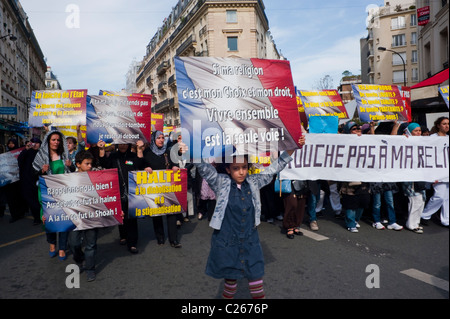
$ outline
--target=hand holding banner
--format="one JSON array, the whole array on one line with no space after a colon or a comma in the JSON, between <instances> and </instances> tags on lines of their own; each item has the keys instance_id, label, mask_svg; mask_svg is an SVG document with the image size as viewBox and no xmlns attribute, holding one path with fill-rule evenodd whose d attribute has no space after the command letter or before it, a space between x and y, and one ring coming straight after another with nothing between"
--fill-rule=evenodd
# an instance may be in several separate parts
<instances>
[{"instance_id":1,"label":"hand holding banner","mask_svg":"<svg viewBox=\"0 0 450 319\"><path fill-rule=\"evenodd\" d=\"M42 127L45 125L61 126L74 125L86 125L86 106L87 90L68 90L64 91L60 90L46 90L44 91L32 91L29 119L28 123L30 127Z\"/></svg>"},{"instance_id":2,"label":"hand holding banner","mask_svg":"<svg viewBox=\"0 0 450 319\"><path fill-rule=\"evenodd\" d=\"M203 158L218 157L216 153L212 155L210 151L224 152L229 155L235 151L227 152L235 147L238 154L256 154L276 148L280 150L290 150L300 147L296 144L301 134L299 115L289 62L277 60L185 57L181 58L175 57L175 63L182 129L183 141L190 145L191 158L195 160Z\"/></svg>"},{"instance_id":3,"label":"hand holding banner","mask_svg":"<svg viewBox=\"0 0 450 319\"><path fill-rule=\"evenodd\" d=\"M45 227L48 232L62 232L72 230L81 230L95 228L114 226L122 223L119 185L117 169L107 169L109 170L94 171L44 176L39 177L39 184L41 192L43 215L45 218Z\"/></svg>"},{"instance_id":4,"label":"hand holding banner","mask_svg":"<svg viewBox=\"0 0 450 319\"><path fill-rule=\"evenodd\" d=\"M96 144L100 139L107 143L120 144L136 143L138 140L151 141L151 100L148 95L144 96L134 96L99 95L97 96L88 96L87 109L87 142L90 144Z\"/></svg>"},{"instance_id":5,"label":"hand holding banner","mask_svg":"<svg viewBox=\"0 0 450 319\"><path fill-rule=\"evenodd\" d=\"M400 94L398 86L392 85L380 85L352 84L352 87L357 104L357 107L360 120L364 122L381 121L407 121L408 119L407 111L403 103L401 94Z\"/></svg>"},{"instance_id":6,"label":"hand holding banner","mask_svg":"<svg viewBox=\"0 0 450 319\"><path fill-rule=\"evenodd\" d=\"M128 210L130 218L137 218L167 215L187 212L187 169L179 169L178 171L168 170L153 170L152 174L145 171L137 171L129 172L129 208Z\"/></svg>"}]
</instances>

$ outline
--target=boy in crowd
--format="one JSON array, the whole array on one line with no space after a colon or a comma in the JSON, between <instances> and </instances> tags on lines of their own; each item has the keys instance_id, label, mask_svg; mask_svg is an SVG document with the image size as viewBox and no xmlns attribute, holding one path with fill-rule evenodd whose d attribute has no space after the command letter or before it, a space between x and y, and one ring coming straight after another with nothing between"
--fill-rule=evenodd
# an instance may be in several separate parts
<instances>
[{"instance_id":1,"label":"boy in crowd","mask_svg":"<svg viewBox=\"0 0 450 319\"><path fill-rule=\"evenodd\" d=\"M85 229L87 230L71 231L69 234L69 245L73 254L74 260L80 268L86 270L87 281L94 281L96 277L95 270L95 258L97 247L98 228ZM75 155L75 164L77 168L77 172L87 172L92 170L92 163L94 159L93 155L88 151L82 150ZM82 243L84 237L86 243L84 253L82 250ZM83 261L85 262L85 267L81 268Z\"/></svg>"}]
</instances>

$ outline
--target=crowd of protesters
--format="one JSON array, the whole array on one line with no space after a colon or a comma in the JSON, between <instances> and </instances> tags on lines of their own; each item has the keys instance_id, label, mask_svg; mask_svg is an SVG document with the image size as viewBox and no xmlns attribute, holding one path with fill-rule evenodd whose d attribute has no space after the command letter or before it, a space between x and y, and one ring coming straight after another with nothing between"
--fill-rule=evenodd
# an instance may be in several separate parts
<instances>
[{"instance_id":1,"label":"crowd of protesters","mask_svg":"<svg viewBox=\"0 0 450 319\"><path fill-rule=\"evenodd\" d=\"M212 224L216 223L217 211L227 212L219 200L220 195L201 173L202 166L174 161L170 155L171 147L177 147L182 138L178 133L168 138L160 131L153 132L151 141L145 145L141 140L136 145L122 144L105 147L105 143L101 141L87 149L78 127L77 138L65 136L57 130L49 130L42 141L36 137L27 142L18 159L20 181L0 187L0 216L2 218L7 204L11 217L10 222L15 222L30 212L35 226L44 222L40 201L40 191L37 185L39 176L44 175L80 172L110 168L118 168L123 224L119 228L119 242L134 254L138 253L138 219L128 217L128 171L144 170L150 173L154 170L187 168L190 199L194 211L183 216L169 215L165 217L170 245L175 248L181 248L177 232L182 222L189 222L189 217L193 216L199 220L206 219ZM387 229L399 231L405 228L420 235L433 214L440 211L438 219L443 226L449 227L449 184L441 182L432 183L420 182L380 183L325 181L292 181L292 193L280 195L274 191L275 175L269 184L259 189L261 220L271 222L276 218L282 222L287 238L292 239L302 234L300 226L305 222L312 231L319 231L318 218L327 204L334 212L334 216L343 220L343 227L356 234L360 227L359 222L363 216L367 216L375 230ZM95 260L97 229L91 231L58 233L46 233L49 246L49 256L65 260L67 251L71 251L77 264L85 262L89 280L95 280ZM339 127L339 134L382 134L414 136L436 135L443 136L449 135L449 117L438 118L430 131L416 123L381 123L377 126L373 123L360 124L350 121ZM163 217L153 217L154 230L158 246L165 244ZM6 146L8 151L19 148L18 139L10 139ZM226 283L229 295L233 290L235 283L232 279ZM86 239L84 253L81 246L82 237ZM226 168L223 173L233 174ZM216 169L220 173L220 167L212 165Z\"/></svg>"}]
</instances>

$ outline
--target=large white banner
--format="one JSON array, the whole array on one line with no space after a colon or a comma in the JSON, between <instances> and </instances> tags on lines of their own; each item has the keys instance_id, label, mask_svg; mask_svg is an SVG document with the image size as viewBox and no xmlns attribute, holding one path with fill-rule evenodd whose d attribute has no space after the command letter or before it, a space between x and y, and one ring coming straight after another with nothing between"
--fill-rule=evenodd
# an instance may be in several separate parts
<instances>
[{"instance_id":1,"label":"large white banner","mask_svg":"<svg viewBox=\"0 0 450 319\"><path fill-rule=\"evenodd\" d=\"M422 181L433 182L438 181L449 182L449 137L429 136L412 137L383 135L364 135L360 136L339 134L306 134L306 144L292 155L294 159L280 174L280 179L313 180L355 181L372 182L389 182Z\"/></svg>"}]
</instances>

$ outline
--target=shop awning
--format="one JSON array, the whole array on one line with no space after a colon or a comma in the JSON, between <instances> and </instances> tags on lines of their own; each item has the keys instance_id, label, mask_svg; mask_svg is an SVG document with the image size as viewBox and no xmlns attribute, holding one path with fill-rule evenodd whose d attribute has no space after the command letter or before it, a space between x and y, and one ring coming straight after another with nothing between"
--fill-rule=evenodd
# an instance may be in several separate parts
<instances>
[{"instance_id":1,"label":"shop awning","mask_svg":"<svg viewBox=\"0 0 450 319\"><path fill-rule=\"evenodd\" d=\"M429 86L438 85L449 79L449 70L448 68L444 70L427 79L412 86L411 89L415 89Z\"/></svg>"}]
</instances>

